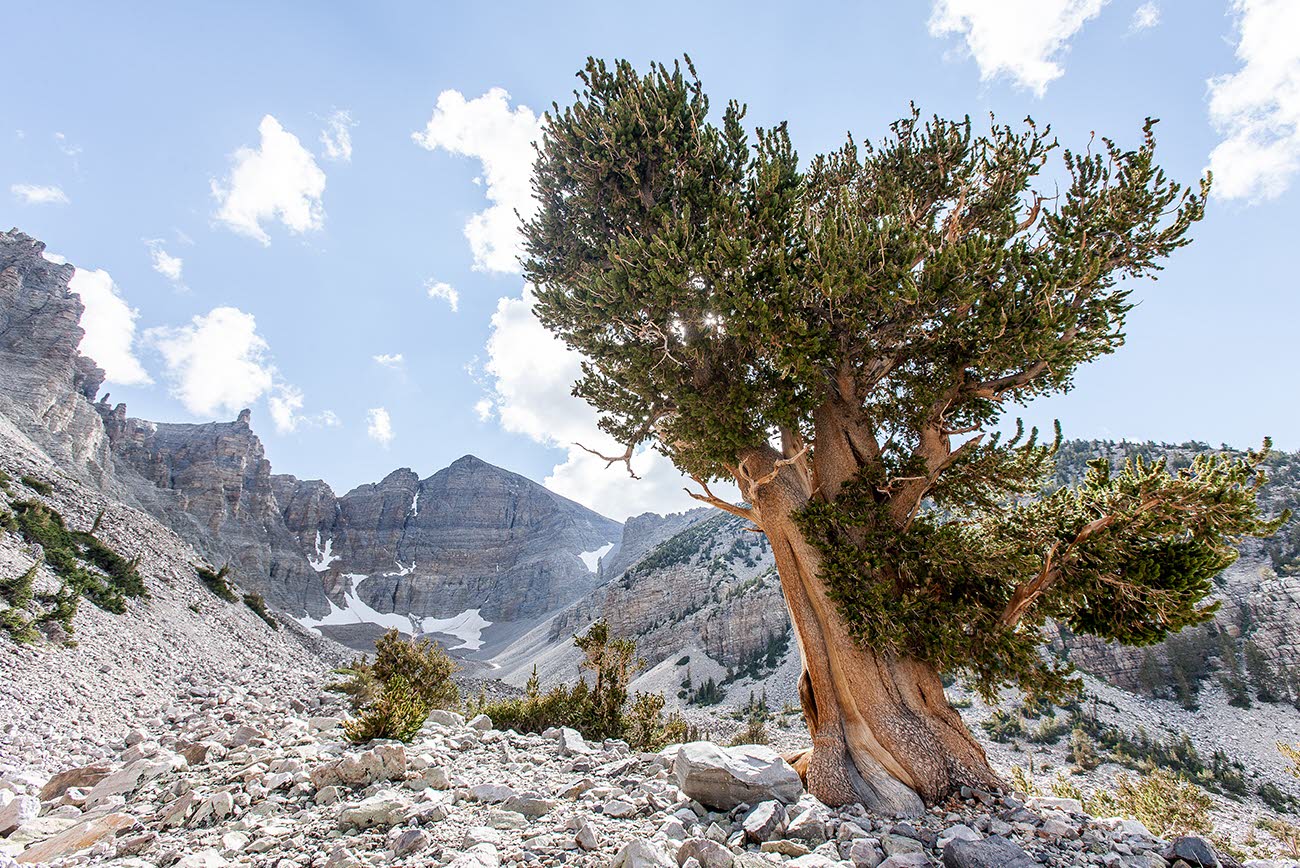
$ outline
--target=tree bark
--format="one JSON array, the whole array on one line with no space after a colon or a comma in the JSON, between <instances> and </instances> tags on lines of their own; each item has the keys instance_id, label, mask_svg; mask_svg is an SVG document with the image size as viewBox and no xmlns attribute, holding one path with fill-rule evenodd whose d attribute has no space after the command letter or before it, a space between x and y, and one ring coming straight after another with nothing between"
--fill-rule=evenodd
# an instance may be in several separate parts
<instances>
[{"instance_id":1,"label":"tree bark","mask_svg":"<svg viewBox=\"0 0 1300 868\"><path fill-rule=\"evenodd\" d=\"M810 792L829 806L858 803L879 814L915 817L963 785L991 788L1003 785L989 765L984 751L946 699L940 675L933 666L920 660L890 658L857 644L820 576L820 554L795 525L794 515L812 496L810 479L795 467L780 467L772 479L749 490L750 500L774 552L779 577L804 665L798 687L813 746L798 762ZM771 472L780 454L758 451L741 460L747 476L758 480Z\"/></svg>"}]
</instances>

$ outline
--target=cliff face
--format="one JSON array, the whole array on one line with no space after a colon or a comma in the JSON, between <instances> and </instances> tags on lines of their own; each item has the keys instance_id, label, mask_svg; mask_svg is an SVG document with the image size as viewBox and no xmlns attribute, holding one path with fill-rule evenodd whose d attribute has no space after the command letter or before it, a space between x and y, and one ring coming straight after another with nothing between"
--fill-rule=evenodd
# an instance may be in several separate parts
<instances>
[{"instance_id":1,"label":"cliff face","mask_svg":"<svg viewBox=\"0 0 1300 868\"><path fill-rule=\"evenodd\" d=\"M103 416L115 458L156 489L151 499L155 511L162 511L171 525L191 531L185 535L204 539L215 557L229 559L244 585L262 594L272 605L285 610L319 615L329 610L323 587L297 540L285 526L262 443L250 428L250 413L245 409L235 421L194 424L158 423L126 417L122 405Z\"/></svg>"},{"instance_id":2,"label":"cliff face","mask_svg":"<svg viewBox=\"0 0 1300 868\"><path fill-rule=\"evenodd\" d=\"M0 233L0 373L0 410L38 445L68 467L69 471L102 482L111 462L104 433L92 404L104 380L104 371L77 350L84 333L79 324L84 307L79 296L67 288L75 268L47 261L42 254L46 245L16 230Z\"/></svg>"},{"instance_id":3,"label":"cliff face","mask_svg":"<svg viewBox=\"0 0 1300 868\"><path fill-rule=\"evenodd\" d=\"M281 479L277 482L286 526L314 556L314 563L331 590L351 590L367 605L383 613L411 614L419 618L447 618L475 608L489 622L525 620L551 612L590 592L597 580L592 553L620 539L620 525L519 476L468 455L423 481L408 468L395 471L378 483L362 485L330 503L324 483Z\"/></svg>"}]
</instances>

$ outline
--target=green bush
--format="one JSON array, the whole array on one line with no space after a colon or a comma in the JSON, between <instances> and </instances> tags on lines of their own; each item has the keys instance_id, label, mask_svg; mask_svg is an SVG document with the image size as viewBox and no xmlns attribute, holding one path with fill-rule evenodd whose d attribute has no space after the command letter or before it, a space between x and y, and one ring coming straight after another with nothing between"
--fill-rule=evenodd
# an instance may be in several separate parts
<instances>
[{"instance_id":1,"label":"green bush","mask_svg":"<svg viewBox=\"0 0 1300 868\"><path fill-rule=\"evenodd\" d=\"M748 717L746 725L731 741L731 746L748 745L764 745L769 744L769 739L765 724L766 720L765 715L755 712Z\"/></svg>"},{"instance_id":2,"label":"green bush","mask_svg":"<svg viewBox=\"0 0 1300 868\"><path fill-rule=\"evenodd\" d=\"M75 592L86 597L103 610L119 614L125 611L125 602L128 597L148 598L147 587L137 571L138 562L124 559L90 533L68 530L61 515L50 507L35 501L25 501L14 504L19 531L27 542L42 545L46 563ZM87 569L85 565L92 565L103 574Z\"/></svg>"},{"instance_id":3,"label":"green bush","mask_svg":"<svg viewBox=\"0 0 1300 868\"><path fill-rule=\"evenodd\" d=\"M39 564L33 564L30 568L18 576L10 578L0 578L0 599L18 609L23 609L30 605L34 597L33 591L34 581Z\"/></svg>"},{"instance_id":4,"label":"green bush","mask_svg":"<svg viewBox=\"0 0 1300 868\"><path fill-rule=\"evenodd\" d=\"M497 728L526 732L540 732L552 727L571 727L594 741L610 738L624 739L636 750L655 750L689 736L690 729L678 715L663 719L664 697L654 694L639 694L628 703L628 683L641 662L635 659L635 645L629 640L611 640L607 624L598 621L583 635L574 637L575 645L585 653L581 670L592 675L592 685L588 684L585 673L573 686L557 685L543 692L535 666L522 697L488 702L481 699L472 710L488 714Z\"/></svg>"},{"instance_id":5,"label":"green bush","mask_svg":"<svg viewBox=\"0 0 1300 868\"><path fill-rule=\"evenodd\" d=\"M278 631L280 628L280 624L271 614L268 610L264 599L260 594L248 593L243 596L243 600L246 606L273 629Z\"/></svg>"},{"instance_id":6,"label":"green bush","mask_svg":"<svg viewBox=\"0 0 1300 868\"><path fill-rule=\"evenodd\" d=\"M39 634L31 622L21 610L14 608L0 609L0 626L16 644L28 644L40 638Z\"/></svg>"},{"instance_id":7,"label":"green bush","mask_svg":"<svg viewBox=\"0 0 1300 868\"><path fill-rule=\"evenodd\" d=\"M1070 756L1075 765L1080 769L1086 771L1097 768L1101 761L1091 739L1086 730L1077 725L1072 731L1070 747Z\"/></svg>"},{"instance_id":8,"label":"green bush","mask_svg":"<svg viewBox=\"0 0 1300 868\"><path fill-rule=\"evenodd\" d=\"M431 706L402 675L394 675L385 682L379 696L355 717L343 723L344 734L353 742L358 744L376 739L396 739L407 743L417 734L431 711Z\"/></svg>"},{"instance_id":9,"label":"green bush","mask_svg":"<svg viewBox=\"0 0 1300 868\"><path fill-rule=\"evenodd\" d=\"M25 475L20 478L20 482L25 486L43 496L48 496L53 492L53 487L48 483L30 476Z\"/></svg>"},{"instance_id":10,"label":"green bush","mask_svg":"<svg viewBox=\"0 0 1300 868\"><path fill-rule=\"evenodd\" d=\"M440 646L428 639L419 640L405 639L397 629L390 629L376 643L376 655L373 664L363 657L335 671L346 678L326 688L346 695L355 711L381 700L386 684L397 678L401 678L429 709L451 707L459 704L459 689L451 678L458 667Z\"/></svg>"},{"instance_id":11,"label":"green bush","mask_svg":"<svg viewBox=\"0 0 1300 868\"><path fill-rule=\"evenodd\" d=\"M224 565L217 572L203 565L195 567L197 576L202 584L216 596L230 603L238 602L238 598L232 585L227 578L229 571L229 565Z\"/></svg>"},{"instance_id":12,"label":"green bush","mask_svg":"<svg viewBox=\"0 0 1300 868\"><path fill-rule=\"evenodd\" d=\"M1261 800L1272 809L1280 813L1300 813L1300 801L1269 781L1257 786L1256 793Z\"/></svg>"},{"instance_id":13,"label":"green bush","mask_svg":"<svg viewBox=\"0 0 1300 868\"><path fill-rule=\"evenodd\" d=\"M9 491L9 485L11 478L4 470L0 470L0 490Z\"/></svg>"},{"instance_id":14,"label":"green bush","mask_svg":"<svg viewBox=\"0 0 1300 868\"><path fill-rule=\"evenodd\" d=\"M1023 720L1018 714L1000 709L995 709L990 717L981 723L981 726L993 740L1002 743L1006 743L1025 736Z\"/></svg>"},{"instance_id":15,"label":"green bush","mask_svg":"<svg viewBox=\"0 0 1300 868\"><path fill-rule=\"evenodd\" d=\"M1207 835L1213 831L1213 822L1209 813L1214 804L1209 796L1196 785L1169 771L1157 769L1136 777L1122 774L1117 777L1112 791L1098 791L1085 801L1085 809L1095 816L1119 816L1140 820L1154 836L1166 838L1192 833Z\"/></svg>"}]
</instances>

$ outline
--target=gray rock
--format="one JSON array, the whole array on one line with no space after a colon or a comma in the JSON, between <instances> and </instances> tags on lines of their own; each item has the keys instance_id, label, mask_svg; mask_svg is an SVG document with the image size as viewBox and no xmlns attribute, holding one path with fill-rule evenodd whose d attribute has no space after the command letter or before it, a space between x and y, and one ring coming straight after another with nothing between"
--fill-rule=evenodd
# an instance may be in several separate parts
<instances>
[{"instance_id":1,"label":"gray rock","mask_svg":"<svg viewBox=\"0 0 1300 868\"><path fill-rule=\"evenodd\" d=\"M610 864L610 868L678 868L678 863L673 859L658 845L650 841L640 838L634 838L621 848Z\"/></svg>"},{"instance_id":2,"label":"gray rock","mask_svg":"<svg viewBox=\"0 0 1300 868\"><path fill-rule=\"evenodd\" d=\"M1015 844L999 836L990 836L980 841L955 839L943 850L943 865L947 868L1039 868L1040 863Z\"/></svg>"},{"instance_id":3,"label":"gray rock","mask_svg":"<svg viewBox=\"0 0 1300 868\"><path fill-rule=\"evenodd\" d=\"M338 824L340 829L355 829L362 830L374 827L389 827L401 822L409 804L394 791L387 791L367 798L356 804L345 808L339 817Z\"/></svg>"},{"instance_id":4,"label":"gray rock","mask_svg":"<svg viewBox=\"0 0 1300 868\"><path fill-rule=\"evenodd\" d=\"M575 836L575 840L579 847L585 851L591 851L596 850L600 846L601 838L599 833L591 823L584 819L579 822Z\"/></svg>"},{"instance_id":5,"label":"gray rock","mask_svg":"<svg viewBox=\"0 0 1300 868\"><path fill-rule=\"evenodd\" d=\"M753 808L742 820L742 829L749 840L760 843L770 840L778 834L786 819L786 812L784 806L776 800L766 800Z\"/></svg>"},{"instance_id":6,"label":"gray rock","mask_svg":"<svg viewBox=\"0 0 1300 868\"><path fill-rule=\"evenodd\" d=\"M392 847L394 858L402 858L425 850L429 845L431 839L425 831L418 829L408 829L401 832L393 842Z\"/></svg>"},{"instance_id":7,"label":"gray rock","mask_svg":"<svg viewBox=\"0 0 1300 868\"><path fill-rule=\"evenodd\" d=\"M379 744L374 749L348 755L317 767L310 774L311 783L319 789L328 786L358 787L381 781L404 780L406 773L406 758L404 746L398 744Z\"/></svg>"},{"instance_id":8,"label":"gray rock","mask_svg":"<svg viewBox=\"0 0 1300 868\"><path fill-rule=\"evenodd\" d=\"M856 868L877 868L884 857L878 846L872 841L865 839L859 839L853 841L849 848L848 858Z\"/></svg>"},{"instance_id":9,"label":"gray rock","mask_svg":"<svg viewBox=\"0 0 1300 868\"><path fill-rule=\"evenodd\" d=\"M705 837L694 837L686 840L681 846L677 854L677 863L680 867L689 859L695 858L702 868L731 868L733 860L733 854L722 844Z\"/></svg>"},{"instance_id":10,"label":"gray rock","mask_svg":"<svg viewBox=\"0 0 1300 868\"><path fill-rule=\"evenodd\" d=\"M427 720L432 723L452 728L462 728L465 724L465 719L462 714L442 709L434 709L428 716Z\"/></svg>"},{"instance_id":11,"label":"gray rock","mask_svg":"<svg viewBox=\"0 0 1300 868\"><path fill-rule=\"evenodd\" d=\"M743 803L754 804L771 799L789 804L795 801L805 792L798 773L770 748L750 745L733 748L723 748L708 742L696 742L680 746L674 761L677 784L683 793L708 807L718 810L729 810Z\"/></svg>"},{"instance_id":12,"label":"gray rock","mask_svg":"<svg viewBox=\"0 0 1300 868\"><path fill-rule=\"evenodd\" d=\"M480 713L467 722L467 726L472 729L483 731L491 730L493 727L493 723L491 719L488 715Z\"/></svg>"},{"instance_id":13,"label":"gray rock","mask_svg":"<svg viewBox=\"0 0 1300 868\"><path fill-rule=\"evenodd\" d=\"M1175 838L1162 855L1167 860L1181 860L1196 868L1220 868L1221 863L1210 844L1201 837L1188 835Z\"/></svg>"}]
</instances>

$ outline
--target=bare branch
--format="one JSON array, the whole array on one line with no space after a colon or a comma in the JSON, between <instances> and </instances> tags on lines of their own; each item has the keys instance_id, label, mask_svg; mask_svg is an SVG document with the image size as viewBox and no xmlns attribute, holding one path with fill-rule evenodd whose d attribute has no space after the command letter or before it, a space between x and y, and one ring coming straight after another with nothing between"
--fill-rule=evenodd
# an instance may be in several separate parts
<instances>
[{"instance_id":1,"label":"bare branch","mask_svg":"<svg viewBox=\"0 0 1300 868\"><path fill-rule=\"evenodd\" d=\"M733 504L714 495L705 481L697 476L690 477L703 489L704 494L693 492L688 489L683 489L690 497L751 521L759 525L757 514L752 508L748 508Z\"/></svg>"},{"instance_id":2,"label":"bare branch","mask_svg":"<svg viewBox=\"0 0 1300 868\"><path fill-rule=\"evenodd\" d=\"M629 474L634 479L641 479L633 470L630 461L634 451L634 444L629 444L626 448L624 454L617 456L607 456L580 443L575 442L571 444L576 446L606 462L607 469L614 464L621 462L625 464Z\"/></svg>"}]
</instances>

